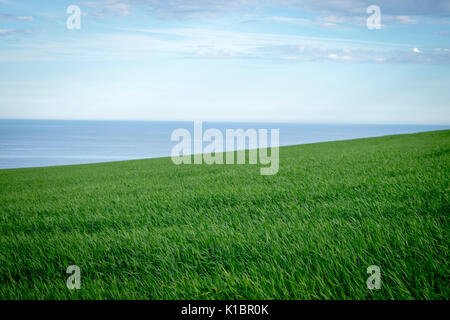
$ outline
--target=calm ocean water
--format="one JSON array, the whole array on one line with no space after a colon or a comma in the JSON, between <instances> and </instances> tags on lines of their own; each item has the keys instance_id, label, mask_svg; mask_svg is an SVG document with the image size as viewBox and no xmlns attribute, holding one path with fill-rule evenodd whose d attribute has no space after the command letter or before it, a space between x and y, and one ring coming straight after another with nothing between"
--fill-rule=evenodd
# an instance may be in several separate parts
<instances>
[{"instance_id":1,"label":"calm ocean water","mask_svg":"<svg viewBox=\"0 0 450 320\"><path fill-rule=\"evenodd\" d=\"M178 128L185 128L193 132L193 122L187 122L90 121L17 120L0 120L0 169L78 164L170 156L171 151L176 142L171 142L170 138L172 131ZM345 125L309 124L239 123L215 123L209 122L204 124L204 130L212 127L221 130L225 136L225 129L249 128L262 129L280 129L280 145L289 145L387 135L392 134L409 133L445 129L449 126L391 125Z\"/></svg>"}]
</instances>

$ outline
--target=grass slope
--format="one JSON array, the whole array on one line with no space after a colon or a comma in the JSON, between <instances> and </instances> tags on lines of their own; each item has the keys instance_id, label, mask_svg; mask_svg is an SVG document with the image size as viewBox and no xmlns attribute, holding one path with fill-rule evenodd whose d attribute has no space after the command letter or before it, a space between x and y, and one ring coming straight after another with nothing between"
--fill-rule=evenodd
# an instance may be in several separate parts
<instances>
[{"instance_id":1,"label":"grass slope","mask_svg":"<svg viewBox=\"0 0 450 320\"><path fill-rule=\"evenodd\" d=\"M7 299L347 299L449 299L449 195L450 131L424 133L286 147L280 148L280 172L274 176L261 176L256 165L174 165L169 158L74 166L9 170L0 170L0 299ZM82 290L69 291L66 286L66 268L73 264L81 267ZM382 289L371 291L366 288L367 267L374 264L382 268Z\"/></svg>"}]
</instances>

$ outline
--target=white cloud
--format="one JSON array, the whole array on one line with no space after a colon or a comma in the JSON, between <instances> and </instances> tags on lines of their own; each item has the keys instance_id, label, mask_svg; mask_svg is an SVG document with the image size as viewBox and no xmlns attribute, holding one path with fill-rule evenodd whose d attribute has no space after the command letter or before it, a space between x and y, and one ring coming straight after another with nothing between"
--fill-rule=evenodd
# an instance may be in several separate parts
<instances>
[{"instance_id":1,"label":"white cloud","mask_svg":"<svg viewBox=\"0 0 450 320\"><path fill-rule=\"evenodd\" d=\"M388 0L378 0L374 2L374 0L287 0L271 0L272 3L279 3L297 7L303 10L341 16L354 15L365 15L366 8L370 5L377 4L382 10L382 14L393 15L420 16L449 17L450 15L450 2L447 0Z\"/></svg>"},{"instance_id":2,"label":"white cloud","mask_svg":"<svg viewBox=\"0 0 450 320\"><path fill-rule=\"evenodd\" d=\"M29 32L25 30L13 29L0 29L0 37L8 36L11 35L20 33L24 33ZM3 55L3 52L2 53Z\"/></svg>"},{"instance_id":3,"label":"white cloud","mask_svg":"<svg viewBox=\"0 0 450 320\"><path fill-rule=\"evenodd\" d=\"M18 21L34 21L34 17L32 16L17 16L10 14L0 14L0 21L4 21L4 22L17 20Z\"/></svg>"},{"instance_id":4,"label":"white cloud","mask_svg":"<svg viewBox=\"0 0 450 320\"><path fill-rule=\"evenodd\" d=\"M416 53L422 53L422 51L417 48L413 48L413 52Z\"/></svg>"},{"instance_id":5,"label":"white cloud","mask_svg":"<svg viewBox=\"0 0 450 320\"><path fill-rule=\"evenodd\" d=\"M129 60L148 59L151 54L163 53L184 58L197 59L201 58L216 59L245 59L270 60L284 62L297 62L334 61L344 63L450 63L450 56L449 52L432 50L424 52L416 48L412 51L410 45L406 44L374 42L345 39L334 39L315 37L306 37L291 35L216 31L204 29L184 29L123 29L117 34L94 34L84 37L75 39L53 38L30 38L10 43L5 46L0 61L7 61L64 60L62 61L83 60L95 61L100 60ZM7 33L9 31L1 31L0 35Z\"/></svg>"},{"instance_id":6,"label":"white cloud","mask_svg":"<svg viewBox=\"0 0 450 320\"><path fill-rule=\"evenodd\" d=\"M105 13L111 13L116 15L125 16L130 15L131 11L131 4L126 1L110 0L102 0L95 2L96 1L85 2L81 2L80 5L82 6L100 9L97 13L97 17L103 17Z\"/></svg>"},{"instance_id":7,"label":"white cloud","mask_svg":"<svg viewBox=\"0 0 450 320\"><path fill-rule=\"evenodd\" d=\"M329 54L328 57L329 59L334 60L338 60L339 58L340 57L336 54L332 53L333 54Z\"/></svg>"},{"instance_id":8,"label":"white cloud","mask_svg":"<svg viewBox=\"0 0 450 320\"><path fill-rule=\"evenodd\" d=\"M404 24L416 24L418 23L417 20L415 20L408 16L396 16L396 19L399 23Z\"/></svg>"},{"instance_id":9,"label":"white cloud","mask_svg":"<svg viewBox=\"0 0 450 320\"><path fill-rule=\"evenodd\" d=\"M237 12L247 10L260 6L261 7L269 5L277 7L282 6L295 7L302 11L326 14L338 17L361 16L366 16L366 8L370 5L374 4L372 0L253 0L102 0L96 1L81 2L82 5L98 9L105 13L110 13L120 15L129 15L132 7L141 6L150 13L169 18L193 18L212 17L229 12ZM376 4L382 8L382 15L388 15L399 16L399 19L405 23L413 23L409 16L450 17L450 2L447 0L377 0ZM331 24L334 22L327 22Z\"/></svg>"},{"instance_id":10,"label":"white cloud","mask_svg":"<svg viewBox=\"0 0 450 320\"><path fill-rule=\"evenodd\" d=\"M311 24L311 20L307 19L299 18L295 18L279 16L271 16L273 17L268 17L260 19L256 19L259 21L274 22L279 22L292 24L299 25L306 25Z\"/></svg>"},{"instance_id":11,"label":"white cloud","mask_svg":"<svg viewBox=\"0 0 450 320\"><path fill-rule=\"evenodd\" d=\"M339 16L331 15L333 16L329 16L314 18L314 20L319 26L328 27L336 27L342 24L347 23L356 23L356 24L361 26L365 25L366 16Z\"/></svg>"},{"instance_id":12,"label":"white cloud","mask_svg":"<svg viewBox=\"0 0 450 320\"><path fill-rule=\"evenodd\" d=\"M16 20L21 21L34 21L34 18L31 16L20 16L16 18Z\"/></svg>"}]
</instances>

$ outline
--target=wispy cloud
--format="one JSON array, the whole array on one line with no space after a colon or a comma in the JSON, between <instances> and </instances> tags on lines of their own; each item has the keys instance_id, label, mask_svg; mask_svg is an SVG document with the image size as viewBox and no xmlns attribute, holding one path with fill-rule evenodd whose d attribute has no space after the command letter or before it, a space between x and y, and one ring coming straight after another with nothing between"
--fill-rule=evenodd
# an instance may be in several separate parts
<instances>
[{"instance_id":1,"label":"wispy cloud","mask_svg":"<svg viewBox=\"0 0 450 320\"><path fill-rule=\"evenodd\" d=\"M409 16L396 16L395 18L399 23L406 24L417 24L418 22L418 21L414 19Z\"/></svg>"},{"instance_id":2,"label":"wispy cloud","mask_svg":"<svg viewBox=\"0 0 450 320\"><path fill-rule=\"evenodd\" d=\"M229 0L225 1L213 0L193 0L189 1L183 0L101 0L97 1L92 1L80 2L79 4L83 6L96 9L96 14L101 15L110 14L128 16L134 7L139 7L146 11L147 13L166 18L185 19L195 19L207 17L213 17L228 12L235 12L241 10L246 7L267 3L266 0L259 1L257 0Z\"/></svg>"},{"instance_id":3,"label":"wispy cloud","mask_svg":"<svg viewBox=\"0 0 450 320\"><path fill-rule=\"evenodd\" d=\"M104 58L131 59L148 56L153 53L164 53L183 58L246 59L263 59L282 62L327 61L347 63L449 63L449 54L445 51L437 51L420 43L396 43L325 37L325 33L316 33L323 36L310 37L288 34L274 34L233 31L226 32L213 29L192 28L130 29L113 27L112 31L100 33L90 32L84 33L82 38L72 34L62 34L57 37L36 36L31 39L18 39L3 46L0 60L93 59ZM361 0L334 1L330 0L317 1L303 0L230 0L226 1L210 0L193 0L188 2L184 0L105 0L95 1L79 1L80 5L91 10L88 14L100 17L107 15L130 16L139 6L140 12L174 18L176 16L185 18L204 17L242 10L263 4L277 6L286 6L319 13L308 19L296 16L268 15L262 14L246 21L315 26L331 28L343 25L357 25L365 28L366 17L365 8L369 1ZM437 18L429 21L447 21L442 19L450 5L445 1L426 2L419 0L404 1L397 0L404 5L403 12L418 13L408 2L413 2L422 8L421 13ZM389 22L409 25L419 23L414 15L401 14L398 6L390 1L380 0L379 3L387 16L383 15L382 23ZM22 15L0 14L0 20L9 21L34 21L33 15ZM3 27L0 37L4 37L25 31L16 26ZM420 53L416 52L417 46L421 46Z\"/></svg>"},{"instance_id":4,"label":"wispy cloud","mask_svg":"<svg viewBox=\"0 0 450 320\"><path fill-rule=\"evenodd\" d=\"M285 23L295 25L307 25L311 24L311 20L310 19L298 18L279 16L270 16L266 17L263 17L250 19L246 19L245 23L246 22L268 22L281 23Z\"/></svg>"},{"instance_id":5,"label":"wispy cloud","mask_svg":"<svg viewBox=\"0 0 450 320\"><path fill-rule=\"evenodd\" d=\"M150 13L168 18L193 18L210 17L229 12L236 12L242 10L247 10L259 6L286 6L296 8L302 11L320 13L336 17L340 16L345 17L357 15L365 15L366 8L370 5L375 4L373 0L296 0L192 0L188 1L184 0L100 0L98 1L81 2L82 5L98 9L103 13L109 13L123 15L128 15L133 7L138 6L142 7ZM383 14L402 17L409 16L450 17L450 2L447 0L398 0L394 1L390 0L379 0L375 3L382 8Z\"/></svg>"},{"instance_id":6,"label":"wispy cloud","mask_svg":"<svg viewBox=\"0 0 450 320\"><path fill-rule=\"evenodd\" d=\"M281 16L283 15L269 17L265 16L247 18L244 22L282 23L294 25L308 25L326 28L334 28L347 25L365 28L365 21L367 17L366 8L373 4L373 0L268 0L185 0L99 0L97 1L82 1L77 4L95 11L83 14L95 17L104 18L108 15L119 16L130 16L135 11L145 12L149 15L171 20L208 19L232 13L258 13L257 9L265 6L289 8L301 12L310 12L317 16L308 19L295 17ZM375 2L381 8L383 28L397 24L409 25L421 23L419 17L427 17L429 23L445 23L442 18L450 17L450 0L398 0L394 1L388 0L379 0Z\"/></svg>"},{"instance_id":7,"label":"wispy cloud","mask_svg":"<svg viewBox=\"0 0 450 320\"><path fill-rule=\"evenodd\" d=\"M322 62L327 61L347 63L450 63L450 53L444 50L420 50L420 55L416 54L418 49L407 44L397 43L388 43L347 39L335 39L319 37L306 37L290 35L215 31L204 29L124 29L115 34L103 35L93 35L89 37L65 39L36 39L11 44L3 54L0 60L47 60L51 52L52 59L72 60L121 59L135 59L146 58L155 53L166 53L180 58L203 59L245 59L268 60L276 62ZM177 36L175 41L172 36Z\"/></svg>"},{"instance_id":8,"label":"wispy cloud","mask_svg":"<svg viewBox=\"0 0 450 320\"><path fill-rule=\"evenodd\" d=\"M21 34L30 32L28 30L20 29L0 29L0 38L2 38L7 36L11 36L17 34Z\"/></svg>"},{"instance_id":9,"label":"wispy cloud","mask_svg":"<svg viewBox=\"0 0 450 320\"><path fill-rule=\"evenodd\" d=\"M100 1L95 1L81 2L80 5L84 7L93 8L97 9L96 15L103 17L106 14L112 14L122 16L128 16L131 12L132 4L126 1L108 0L102 0Z\"/></svg>"},{"instance_id":10,"label":"wispy cloud","mask_svg":"<svg viewBox=\"0 0 450 320\"><path fill-rule=\"evenodd\" d=\"M31 16L20 16L16 18L16 20L21 21L34 21L34 18Z\"/></svg>"},{"instance_id":11,"label":"wispy cloud","mask_svg":"<svg viewBox=\"0 0 450 320\"><path fill-rule=\"evenodd\" d=\"M435 0L431 1L427 0L379 0L375 1L371 0L344 0L340 1L332 0L323 0L319 1L315 0L272 0L272 2L276 2L284 5L288 5L300 8L301 10L324 13L334 15L343 15L343 16L364 14L367 6L375 4L382 8L383 14L394 15L423 16L446 17L450 17L450 2L447 0Z\"/></svg>"},{"instance_id":12,"label":"wispy cloud","mask_svg":"<svg viewBox=\"0 0 450 320\"><path fill-rule=\"evenodd\" d=\"M34 17L32 16L19 16L11 14L0 14L0 22L19 21L34 21Z\"/></svg>"},{"instance_id":13,"label":"wispy cloud","mask_svg":"<svg viewBox=\"0 0 450 320\"><path fill-rule=\"evenodd\" d=\"M322 17L314 18L314 20L319 26L328 27L336 27L343 24L348 23L355 23L360 26L364 26L365 25L366 17L364 16L326 16Z\"/></svg>"},{"instance_id":14,"label":"wispy cloud","mask_svg":"<svg viewBox=\"0 0 450 320\"><path fill-rule=\"evenodd\" d=\"M345 25L361 27L366 29L366 24L367 16L361 15L349 15L345 16L326 15L322 16L316 17L310 19L300 18L284 17L282 16L266 17L247 19L246 22L264 22L283 23L295 25L303 25L316 26L328 28L333 28ZM385 15L383 18L383 22L389 24L418 24L419 22L415 19L409 16L401 16ZM384 23L383 28L387 27Z\"/></svg>"}]
</instances>

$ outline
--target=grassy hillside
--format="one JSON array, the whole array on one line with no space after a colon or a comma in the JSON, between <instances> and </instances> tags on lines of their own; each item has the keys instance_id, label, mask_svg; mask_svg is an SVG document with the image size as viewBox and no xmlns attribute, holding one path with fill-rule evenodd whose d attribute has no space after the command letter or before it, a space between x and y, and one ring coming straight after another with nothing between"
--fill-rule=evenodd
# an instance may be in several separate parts
<instances>
[{"instance_id":1,"label":"grassy hillside","mask_svg":"<svg viewBox=\"0 0 450 320\"><path fill-rule=\"evenodd\" d=\"M276 176L261 176L256 165L174 165L169 158L74 166L9 170L0 170L0 299L7 299L282 299L446 299L450 298L449 267L449 226L450 131L435 132L286 147L280 149L280 170ZM82 290L69 291L66 286L66 267L77 264L81 269ZM382 273L382 290L370 291L366 286L368 265L379 265Z\"/></svg>"}]
</instances>

